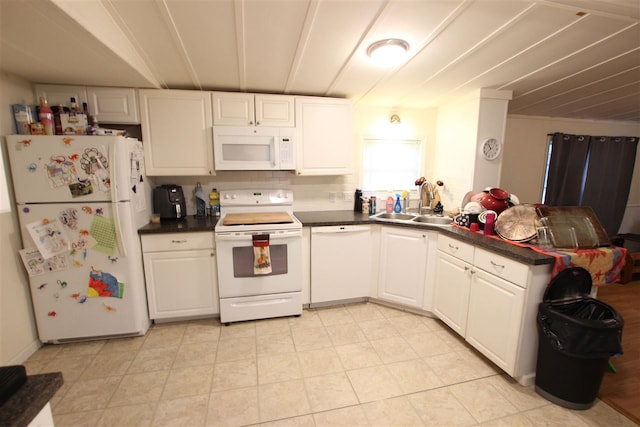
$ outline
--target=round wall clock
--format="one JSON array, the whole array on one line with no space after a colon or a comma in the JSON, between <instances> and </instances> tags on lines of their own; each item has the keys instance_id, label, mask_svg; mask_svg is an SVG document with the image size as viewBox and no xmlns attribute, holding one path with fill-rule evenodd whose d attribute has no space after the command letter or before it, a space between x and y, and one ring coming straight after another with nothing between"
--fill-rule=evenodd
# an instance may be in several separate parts
<instances>
[{"instance_id":1,"label":"round wall clock","mask_svg":"<svg viewBox=\"0 0 640 427\"><path fill-rule=\"evenodd\" d=\"M499 155L501 151L501 143L497 139L493 138L487 138L482 142L481 147L481 152L484 158L488 160L492 160L496 159Z\"/></svg>"}]
</instances>

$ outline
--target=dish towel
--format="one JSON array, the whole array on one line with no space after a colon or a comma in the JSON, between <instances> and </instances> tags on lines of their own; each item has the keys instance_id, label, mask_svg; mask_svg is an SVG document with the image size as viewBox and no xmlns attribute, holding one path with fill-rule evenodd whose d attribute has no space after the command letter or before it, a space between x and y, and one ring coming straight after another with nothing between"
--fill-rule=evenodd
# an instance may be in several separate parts
<instances>
[{"instance_id":1,"label":"dish towel","mask_svg":"<svg viewBox=\"0 0 640 427\"><path fill-rule=\"evenodd\" d=\"M253 242L254 260L254 274L261 275L270 274L272 271L270 255L269 240L269 234L264 234L262 235L252 235Z\"/></svg>"}]
</instances>

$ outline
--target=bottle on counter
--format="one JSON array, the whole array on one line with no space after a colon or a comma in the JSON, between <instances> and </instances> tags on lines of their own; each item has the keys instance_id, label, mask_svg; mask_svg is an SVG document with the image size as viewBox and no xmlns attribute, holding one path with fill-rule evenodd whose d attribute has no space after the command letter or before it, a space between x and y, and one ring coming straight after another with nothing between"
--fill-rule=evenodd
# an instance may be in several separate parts
<instances>
[{"instance_id":1,"label":"bottle on counter","mask_svg":"<svg viewBox=\"0 0 640 427\"><path fill-rule=\"evenodd\" d=\"M393 209L395 213L400 213L402 210L402 208L400 200L400 194L396 194L396 201Z\"/></svg>"},{"instance_id":2,"label":"bottle on counter","mask_svg":"<svg viewBox=\"0 0 640 427\"><path fill-rule=\"evenodd\" d=\"M494 233L495 225L495 220L496 214L492 212L488 212L485 218L484 233L484 235L492 235L496 233Z\"/></svg>"},{"instance_id":3,"label":"bottle on counter","mask_svg":"<svg viewBox=\"0 0 640 427\"><path fill-rule=\"evenodd\" d=\"M55 135L55 126L53 112L49 106L45 97L40 97L40 106L38 116L39 116L39 120L43 127L45 135Z\"/></svg>"},{"instance_id":4,"label":"bottle on counter","mask_svg":"<svg viewBox=\"0 0 640 427\"><path fill-rule=\"evenodd\" d=\"M370 197L369 206L369 213L371 214L375 214L377 209L377 198L376 196L372 196Z\"/></svg>"},{"instance_id":5,"label":"bottle on counter","mask_svg":"<svg viewBox=\"0 0 640 427\"><path fill-rule=\"evenodd\" d=\"M354 212L361 212L362 210L362 190L358 189L355 190L354 199Z\"/></svg>"},{"instance_id":6,"label":"bottle on counter","mask_svg":"<svg viewBox=\"0 0 640 427\"><path fill-rule=\"evenodd\" d=\"M211 216L216 216L216 217L220 216L220 197L219 193L216 188L212 188L214 189L209 193L209 201Z\"/></svg>"},{"instance_id":7,"label":"bottle on counter","mask_svg":"<svg viewBox=\"0 0 640 427\"><path fill-rule=\"evenodd\" d=\"M394 200L392 196L389 196L386 201L386 213L391 213L393 212L394 204Z\"/></svg>"}]
</instances>

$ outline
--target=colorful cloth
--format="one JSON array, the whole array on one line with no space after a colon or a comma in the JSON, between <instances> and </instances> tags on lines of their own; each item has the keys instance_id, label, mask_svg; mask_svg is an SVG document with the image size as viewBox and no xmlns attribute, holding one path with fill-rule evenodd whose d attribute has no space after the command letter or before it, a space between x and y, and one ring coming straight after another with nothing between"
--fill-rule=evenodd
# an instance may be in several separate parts
<instances>
[{"instance_id":1,"label":"colorful cloth","mask_svg":"<svg viewBox=\"0 0 640 427\"><path fill-rule=\"evenodd\" d=\"M593 286L603 286L618 281L625 263L627 248L613 246L590 249L567 250L543 249L536 245L505 240L497 236L485 236L511 244L522 247L529 248L539 253L553 257L555 260L552 270L550 279L552 279L561 271L569 267L581 267L586 269L591 274ZM464 229L470 232L466 227L461 227L454 224L454 226ZM482 230L476 233L482 234Z\"/></svg>"}]
</instances>

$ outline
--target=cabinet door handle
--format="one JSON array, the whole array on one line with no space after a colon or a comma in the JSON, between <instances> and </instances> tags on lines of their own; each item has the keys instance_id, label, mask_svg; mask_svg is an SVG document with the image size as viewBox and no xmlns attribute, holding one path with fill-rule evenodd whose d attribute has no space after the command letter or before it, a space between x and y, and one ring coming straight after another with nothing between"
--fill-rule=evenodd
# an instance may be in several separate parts
<instances>
[{"instance_id":1,"label":"cabinet door handle","mask_svg":"<svg viewBox=\"0 0 640 427\"><path fill-rule=\"evenodd\" d=\"M175 243L185 243L188 241L185 239L178 240L172 239L172 241L170 242Z\"/></svg>"},{"instance_id":2,"label":"cabinet door handle","mask_svg":"<svg viewBox=\"0 0 640 427\"><path fill-rule=\"evenodd\" d=\"M459 248L458 246L455 246L451 244L448 244L448 245L450 249L453 253L457 252Z\"/></svg>"},{"instance_id":3,"label":"cabinet door handle","mask_svg":"<svg viewBox=\"0 0 640 427\"><path fill-rule=\"evenodd\" d=\"M491 265L493 266L496 271L501 272L502 272L505 267L505 265L498 264L493 261L490 261Z\"/></svg>"}]
</instances>

